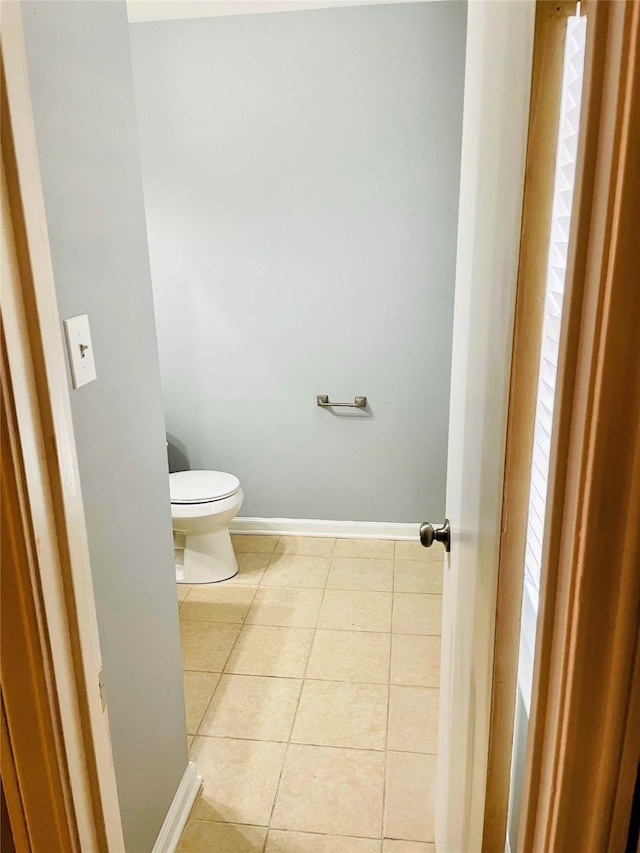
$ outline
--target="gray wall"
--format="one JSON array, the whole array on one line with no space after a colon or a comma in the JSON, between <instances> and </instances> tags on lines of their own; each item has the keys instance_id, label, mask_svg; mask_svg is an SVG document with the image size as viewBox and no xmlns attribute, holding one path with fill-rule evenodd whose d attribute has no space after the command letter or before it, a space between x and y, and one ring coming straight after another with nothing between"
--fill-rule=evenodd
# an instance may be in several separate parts
<instances>
[{"instance_id":1,"label":"gray wall","mask_svg":"<svg viewBox=\"0 0 640 853\"><path fill-rule=\"evenodd\" d=\"M463 3L438 2L132 24L131 35L146 206L167 427L190 467L229 470L240 477L247 497L241 515L410 522L444 517L452 321L466 14ZM339 416L315 407L319 392L341 401L368 394L371 412Z\"/></svg>"},{"instance_id":2,"label":"gray wall","mask_svg":"<svg viewBox=\"0 0 640 853\"><path fill-rule=\"evenodd\" d=\"M27 2L22 7L33 106L60 317L89 313L98 381L70 393L88 532L117 781L127 849L134 853L150 851L187 764L185 724L162 403L144 215L125 3L117 2Z\"/></svg>"}]
</instances>

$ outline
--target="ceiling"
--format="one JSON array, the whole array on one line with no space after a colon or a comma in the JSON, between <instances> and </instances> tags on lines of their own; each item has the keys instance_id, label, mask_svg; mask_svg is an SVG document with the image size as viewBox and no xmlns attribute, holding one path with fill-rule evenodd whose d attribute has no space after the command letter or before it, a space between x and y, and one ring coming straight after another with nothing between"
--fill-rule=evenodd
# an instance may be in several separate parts
<instances>
[{"instance_id":1,"label":"ceiling","mask_svg":"<svg viewBox=\"0 0 640 853\"><path fill-rule=\"evenodd\" d=\"M287 11L296 11L386 3L419 2L428 2L432 0L127 0L128 18L130 23L152 21L262 13L271 13Z\"/></svg>"}]
</instances>

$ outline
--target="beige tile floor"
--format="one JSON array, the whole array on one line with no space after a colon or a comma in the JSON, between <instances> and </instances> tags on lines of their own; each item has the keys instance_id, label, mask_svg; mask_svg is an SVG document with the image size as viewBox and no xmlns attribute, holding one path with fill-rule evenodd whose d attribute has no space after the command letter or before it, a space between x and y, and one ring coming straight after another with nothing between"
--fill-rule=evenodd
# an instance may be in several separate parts
<instances>
[{"instance_id":1,"label":"beige tile floor","mask_svg":"<svg viewBox=\"0 0 640 853\"><path fill-rule=\"evenodd\" d=\"M189 748L205 783L180 840L181 853L434 853L434 793L436 760L443 551L410 542L295 537L237 536L233 539L241 572L232 580L211 586L178 586Z\"/></svg>"}]
</instances>

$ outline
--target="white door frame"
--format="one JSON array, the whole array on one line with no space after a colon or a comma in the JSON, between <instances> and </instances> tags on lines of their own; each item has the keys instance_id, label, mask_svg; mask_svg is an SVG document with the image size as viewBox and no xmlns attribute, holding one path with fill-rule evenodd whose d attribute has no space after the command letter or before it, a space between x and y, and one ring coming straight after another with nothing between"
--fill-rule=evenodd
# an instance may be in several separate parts
<instances>
[{"instance_id":1,"label":"white door frame","mask_svg":"<svg viewBox=\"0 0 640 853\"><path fill-rule=\"evenodd\" d=\"M439 853L478 853L482 847L492 690L493 660L507 419L531 81L535 8L533 0L518 2L490 2L475 0L468 5L467 40L450 416L447 497L447 514L452 526L452 549L444 568L441 691L436 800L436 843Z\"/></svg>"}]
</instances>

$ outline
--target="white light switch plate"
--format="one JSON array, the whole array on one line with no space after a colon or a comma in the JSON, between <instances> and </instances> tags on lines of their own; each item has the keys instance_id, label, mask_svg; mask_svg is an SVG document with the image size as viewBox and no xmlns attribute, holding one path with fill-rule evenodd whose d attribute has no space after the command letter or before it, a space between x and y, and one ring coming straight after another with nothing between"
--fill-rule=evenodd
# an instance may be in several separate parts
<instances>
[{"instance_id":1,"label":"white light switch plate","mask_svg":"<svg viewBox=\"0 0 640 853\"><path fill-rule=\"evenodd\" d=\"M88 314L77 316L64 320L64 327L72 378L73 388L77 389L97 378L90 332Z\"/></svg>"}]
</instances>

